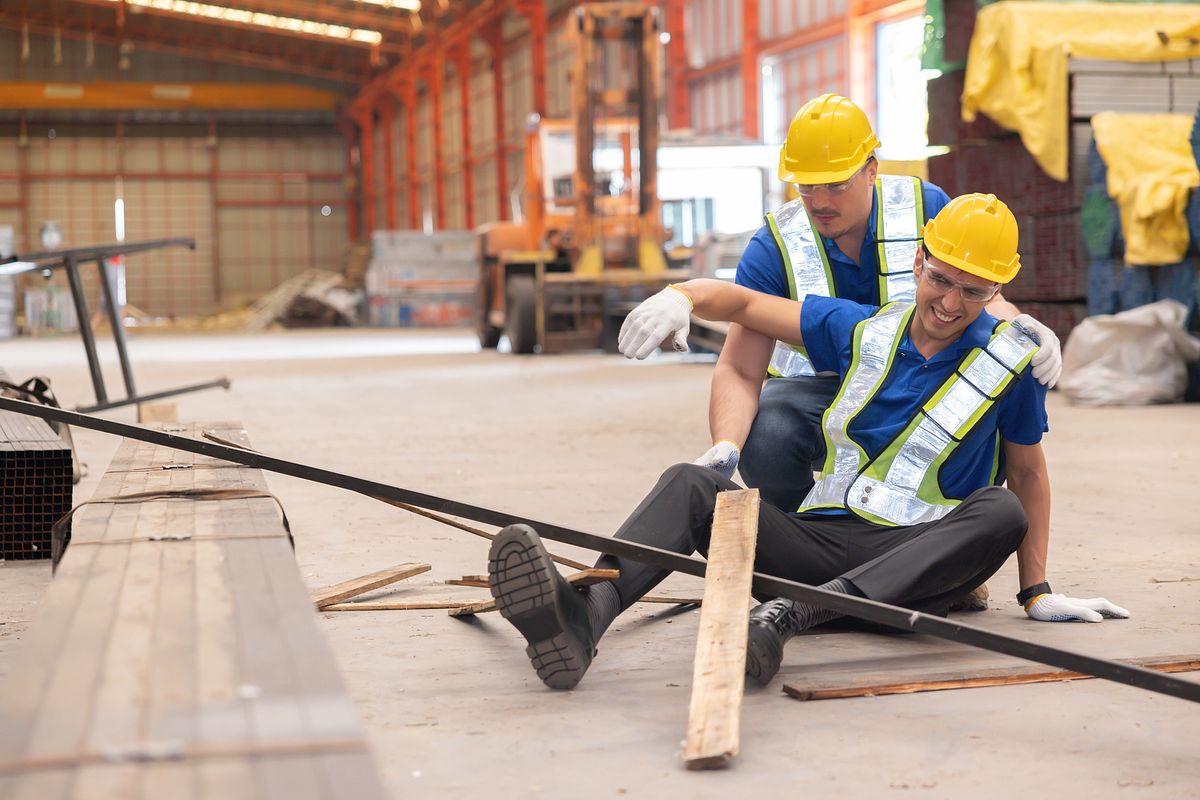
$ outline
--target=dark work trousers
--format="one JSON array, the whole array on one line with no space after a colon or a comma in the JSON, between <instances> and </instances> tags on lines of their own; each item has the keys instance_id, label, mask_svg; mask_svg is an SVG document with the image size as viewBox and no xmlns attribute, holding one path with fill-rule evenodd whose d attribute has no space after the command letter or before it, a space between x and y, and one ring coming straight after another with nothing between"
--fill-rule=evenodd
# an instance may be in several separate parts
<instances>
[{"instance_id":1,"label":"dark work trousers","mask_svg":"<svg viewBox=\"0 0 1200 800\"><path fill-rule=\"evenodd\" d=\"M841 383L837 376L774 377L766 381L760 395L758 410L740 454L739 471L747 486L759 489L762 500L788 512L794 511L801 506L814 482L813 472L821 469L826 451L822 425L823 415L834 399Z\"/></svg>"},{"instance_id":2,"label":"dark work trousers","mask_svg":"<svg viewBox=\"0 0 1200 800\"><path fill-rule=\"evenodd\" d=\"M1021 544L1027 529L1027 518L1016 496L1007 489L991 486L977 490L940 520L904 527L879 526L854 517L802 518L761 503L755 559L755 571L816 586L839 577L849 580L869 599L943 615L953 600L987 580ZM617 533L615 537L685 554L707 552L717 493L743 488L705 467L683 464L670 467ZM626 558L603 556L595 566L621 570L616 584L623 611L667 577L670 572Z\"/></svg>"}]
</instances>

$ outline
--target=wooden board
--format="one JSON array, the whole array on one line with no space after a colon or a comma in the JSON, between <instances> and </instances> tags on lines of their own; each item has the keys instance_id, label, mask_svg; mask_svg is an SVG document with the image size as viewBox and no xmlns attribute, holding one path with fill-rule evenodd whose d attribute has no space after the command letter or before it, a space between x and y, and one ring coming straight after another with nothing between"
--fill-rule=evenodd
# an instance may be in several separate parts
<instances>
[{"instance_id":1,"label":"wooden board","mask_svg":"<svg viewBox=\"0 0 1200 800\"><path fill-rule=\"evenodd\" d=\"M137 405L138 419L139 424L154 423L174 423L178 422L177 408L175 403L167 402L156 402L154 403L141 403Z\"/></svg>"},{"instance_id":2,"label":"wooden board","mask_svg":"<svg viewBox=\"0 0 1200 800\"><path fill-rule=\"evenodd\" d=\"M848 675L834 672L817 680L808 679L784 684L784 692L798 700L813 700L864 697L934 691L1089 679L1094 676L1063 670L1054 670L1043 665L1024 663L1008 667L944 670L914 670ZM1200 654L1174 656L1144 657L1120 660L1124 663L1168 673L1200 670Z\"/></svg>"},{"instance_id":3,"label":"wooden board","mask_svg":"<svg viewBox=\"0 0 1200 800\"><path fill-rule=\"evenodd\" d=\"M282 800L383 798L382 785L328 645L323 641L275 502L266 497L230 499L160 499L85 506L75 516L72 539L0 694L0 796L36 800L107 798L276 798ZM146 443L123 441L94 497L106 498L146 491L204 488L266 490L262 472ZM197 436L204 427L216 427L223 437L249 445L247 435L237 424L187 425L183 435ZM164 464L189 464L192 468L160 469Z\"/></svg>"},{"instance_id":4,"label":"wooden board","mask_svg":"<svg viewBox=\"0 0 1200 800\"><path fill-rule=\"evenodd\" d=\"M318 609L328 606L431 570L430 564L416 563L406 563L364 576L345 581L313 593L312 600Z\"/></svg>"},{"instance_id":5,"label":"wooden board","mask_svg":"<svg viewBox=\"0 0 1200 800\"><path fill-rule=\"evenodd\" d=\"M755 547L757 538L760 502L758 490L723 491L717 497L706 567L704 599L699 626L684 758L687 768L692 770L725 768L738 753L741 704L744 690L746 651Z\"/></svg>"}]
</instances>

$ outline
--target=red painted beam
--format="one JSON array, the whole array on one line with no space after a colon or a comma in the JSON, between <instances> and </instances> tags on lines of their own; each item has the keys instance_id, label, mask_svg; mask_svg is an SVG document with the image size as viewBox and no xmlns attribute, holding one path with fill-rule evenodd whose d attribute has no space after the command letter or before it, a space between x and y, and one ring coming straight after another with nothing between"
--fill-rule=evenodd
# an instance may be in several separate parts
<instances>
[{"instance_id":1,"label":"red painted beam","mask_svg":"<svg viewBox=\"0 0 1200 800\"><path fill-rule=\"evenodd\" d=\"M375 183L374 118L373 111L356 118L360 131L360 164L364 226L363 235L368 239L376 227L375 205L376 195Z\"/></svg>"},{"instance_id":2,"label":"red painted beam","mask_svg":"<svg viewBox=\"0 0 1200 800\"><path fill-rule=\"evenodd\" d=\"M427 84L432 95L433 127L433 152L435 213L434 229L443 229L446 223L445 214L445 189L444 185L445 169L443 154L443 104L444 70L443 58L437 58L428 71Z\"/></svg>"},{"instance_id":3,"label":"red painted beam","mask_svg":"<svg viewBox=\"0 0 1200 800\"><path fill-rule=\"evenodd\" d=\"M759 58L759 0L742 0L744 45L741 54L741 72L743 107L743 135L750 140L760 140L760 112L761 100Z\"/></svg>"},{"instance_id":4,"label":"red painted beam","mask_svg":"<svg viewBox=\"0 0 1200 800\"><path fill-rule=\"evenodd\" d=\"M688 68L686 50L685 25L685 16L684 12L686 0L666 0L665 28L671 37L667 47L668 125L671 129L690 128L690 94L688 82Z\"/></svg>"},{"instance_id":5,"label":"red painted beam","mask_svg":"<svg viewBox=\"0 0 1200 800\"><path fill-rule=\"evenodd\" d=\"M385 223L388 230L394 230L397 226L395 195L395 180L393 146L393 138L394 102L391 97L385 97L382 101L380 107L380 125L384 142L383 163L385 190Z\"/></svg>"},{"instance_id":6,"label":"red painted beam","mask_svg":"<svg viewBox=\"0 0 1200 800\"><path fill-rule=\"evenodd\" d=\"M498 216L501 221L509 220L507 157L505 134L504 69L504 45L499 26L486 33L484 38L491 51L493 66L493 97L496 150L496 175L498 199Z\"/></svg>"},{"instance_id":7,"label":"red painted beam","mask_svg":"<svg viewBox=\"0 0 1200 800\"><path fill-rule=\"evenodd\" d=\"M421 230L422 224L417 165L417 138L416 133L417 99L415 80L408 80L403 87L403 94L406 111L406 144L408 191L409 217L410 227L415 230Z\"/></svg>"},{"instance_id":8,"label":"red painted beam","mask_svg":"<svg viewBox=\"0 0 1200 800\"><path fill-rule=\"evenodd\" d=\"M470 81L471 72L470 46L469 41L458 50L456 61L459 82L462 137L462 167L465 213L465 224L468 229L475 228L473 172L474 161L472 154Z\"/></svg>"}]
</instances>

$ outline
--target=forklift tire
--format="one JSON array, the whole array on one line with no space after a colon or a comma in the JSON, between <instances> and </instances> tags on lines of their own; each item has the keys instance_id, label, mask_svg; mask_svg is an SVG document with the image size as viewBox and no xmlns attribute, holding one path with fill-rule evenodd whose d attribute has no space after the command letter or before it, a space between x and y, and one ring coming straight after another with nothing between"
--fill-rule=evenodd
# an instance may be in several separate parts
<instances>
[{"instance_id":1,"label":"forklift tire","mask_svg":"<svg viewBox=\"0 0 1200 800\"><path fill-rule=\"evenodd\" d=\"M509 278L507 283L505 331L510 341L512 352L516 354L533 354L537 339L536 330L536 291L533 275L514 275Z\"/></svg>"}]
</instances>

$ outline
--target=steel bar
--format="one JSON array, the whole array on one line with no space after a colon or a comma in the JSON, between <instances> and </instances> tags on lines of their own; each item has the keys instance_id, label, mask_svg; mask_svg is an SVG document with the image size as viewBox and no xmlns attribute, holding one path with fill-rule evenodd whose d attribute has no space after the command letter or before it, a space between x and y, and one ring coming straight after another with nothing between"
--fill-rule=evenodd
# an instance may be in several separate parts
<instances>
[{"instance_id":1,"label":"steel bar","mask_svg":"<svg viewBox=\"0 0 1200 800\"><path fill-rule=\"evenodd\" d=\"M88 413L135 404L150 402L169 397L211 388L219 388L226 389L230 388L230 382L226 376L209 381L146 394L138 395L114 401L102 403L87 407L81 407L76 410L81 413Z\"/></svg>"},{"instance_id":2,"label":"steel bar","mask_svg":"<svg viewBox=\"0 0 1200 800\"><path fill-rule=\"evenodd\" d=\"M219 459L348 490L387 502L398 501L492 525L529 524L544 538L702 578L706 565L702 559L632 542L589 533L509 513L493 510L254 452L46 406L0 397L0 408ZM756 572L752 586L759 592L818 605L840 613L898 629L912 631L1022 659L1058 667L1194 702L1200 702L1200 684L1139 667L1023 640L946 619L876 601L843 594Z\"/></svg>"},{"instance_id":3,"label":"steel bar","mask_svg":"<svg viewBox=\"0 0 1200 800\"><path fill-rule=\"evenodd\" d=\"M127 350L123 320L123 306L119 306L119 295L113 284L115 276L107 257L103 256L97 259L97 265L103 298L112 329L115 344L126 390L127 397L135 397L137 393Z\"/></svg>"},{"instance_id":4,"label":"steel bar","mask_svg":"<svg viewBox=\"0 0 1200 800\"><path fill-rule=\"evenodd\" d=\"M92 246L51 251L40 251L29 253L19 253L8 258L0 260L0 264L10 261L37 261L52 260L65 261L73 257L76 261L88 261L173 246L184 246L195 250L195 241L193 237L175 237L165 239L151 240Z\"/></svg>"},{"instance_id":5,"label":"steel bar","mask_svg":"<svg viewBox=\"0 0 1200 800\"><path fill-rule=\"evenodd\" d=\"M94 333L91 327L89 312L76 255L67 253L65 260L69 285L76 311L78 327L84 346L97 403L101 406L109 402L98 358ZM22 259L29 261L36 260L38 254Z\"/></svg>"}]
</instances>

